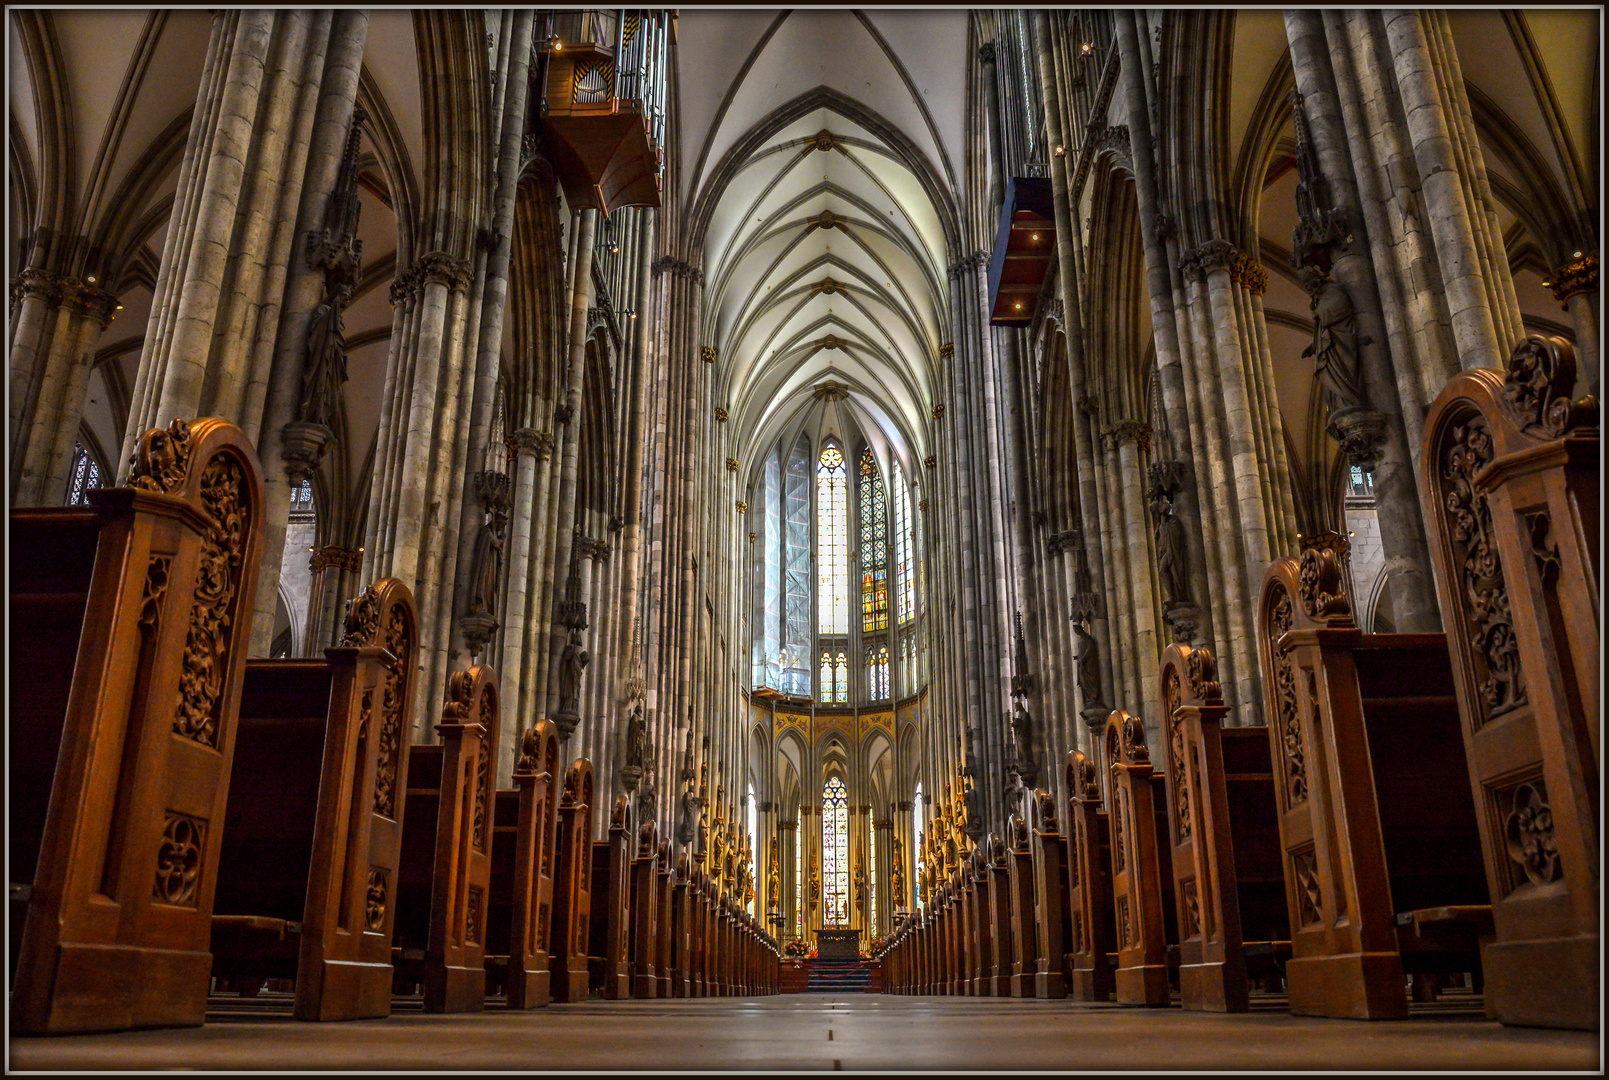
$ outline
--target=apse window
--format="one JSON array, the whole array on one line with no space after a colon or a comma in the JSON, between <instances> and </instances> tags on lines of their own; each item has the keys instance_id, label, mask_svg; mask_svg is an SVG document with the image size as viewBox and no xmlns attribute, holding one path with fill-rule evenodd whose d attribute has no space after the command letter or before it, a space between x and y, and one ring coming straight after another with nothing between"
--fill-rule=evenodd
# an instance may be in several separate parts
<instances>
[{"instance_id":1,"label":"apse window","mask_svg":"<svg viewBox=\"0 0 1609 1080\"><path fill-rule=\"evenodd\" d=\"M67 505L82 505L87 503L87 490L102 487L102 474L99 466L95 459L81 443L74 442L73 457L69 473L69 481L67 497Z\"/></svg>"}]
</instances>

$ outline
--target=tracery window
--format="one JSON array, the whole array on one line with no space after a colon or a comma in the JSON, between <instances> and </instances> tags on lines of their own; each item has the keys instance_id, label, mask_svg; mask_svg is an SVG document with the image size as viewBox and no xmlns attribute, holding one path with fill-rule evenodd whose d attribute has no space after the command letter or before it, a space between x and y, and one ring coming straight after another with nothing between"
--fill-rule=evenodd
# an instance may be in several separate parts
<instances>
[{"instance_id":1,"label":"tracery window","mask_svg":"<svg viewBox=\"0 0 1609 1080\"><path fill-rule=\"evenodd\" d=\"M886 629L888 622L887 540L885 497L883 484L870 448L865 447L859 461L859 491L860 499L863 632L873 632Z\"/></svg>"},{"instance_id":2,"label":"tracery window","mask_svg":"<svg viewBox=\"0 0 1609 1080\"><path fill-rule=\"evenodd\" d=\"M868 882L869 902L868 933L875 936L877 924L877 911L876 831L875 827L869 831Z\"/></svg>"},{"instance_id":3,"label":"tracery window","mask_svg":"<svg viewBox=\"0 0 1609 1080\"><path fill-rule=\"evenodd\" d=\"M866 653L868 700L884 700L890 698L889 669L889 652L887 644L875 644L867 646Z\"/></svg>"},{"instance_id":4,"label":"tracery window","mask_svg":"<svg viewBox=\"0 0 1609 1080\"><path fill-rule=\"evenodd\" d=\"M289 509L290 521L312 522L314 513L313 498L313 489L310 479L303 479L301 483L291 489Z\"/></svg>"},{"instance_id":5,"label":"tracery window","mask_svg":"<svg viewBox=\"0 0 1609 1080\"><path fill-rule=\"evenodd\" d=\"M81 443L75 442L73 449L73 457L69 474L67 505L81 505L87 502L87 490L102 487L100 467L94 458Z\"/></svg>"},{"instance_id":6,"label":"tracery window","mask_svg":"<svg viewBox=\"0 0 1609 1080\"><path fill-rule=\"evenodd\" d=\"M809 666L811 601L809 516L810 512L810 439L801 433L790 450L784 484L785 544L786 563L781 664L782 668L782 692L796 696L807 696L812 692Z\"/></svg>"},{"instance_id":7,"label":"tracery window","mask_svg":"<svg viewBox=\"0 0 1609 1080\"><path fill-rule=\"evenodd\" d=\"M837 446L829 444L821 453L817 470L819 583L818 588L818 631L822 634L844 634L848 632L847 547L848 519L848 495L846 469L842 452Z\"/></svg>"},{"instance_id":8,"label":"tracery window","mask_svg":"<svg viewBox=\"0 0 1609 1080\"><path fill-rule=\"evenodd\" d=\"M908 490L901 467L896 460L893 468L895 537L894 541L895 569L898 621L902 626L915 617L915 577L912 559L911 518Z\"/></svg>"},{"instance_id":9,"label":"tracery window","mask_svg":"<svg viewBox=\"0 0 1609 1080\"><path fill-rule=\"evenodd\" d=\"M922 784L919 780L916 785L913 803L913 834L918 842L913 845L912 883L920 882L924 864L921 857L924 824ZM922 905L920 888L914 888L918 908Z\"/></svg>"},{"instance_id":10,"label":"tracery window","mask_svg":"<svg viewBox=\"0 0 1609 1080\"><path fill-rule=\"evenodd\" d=\"M849 699L847 653L842 650L834 651L829 649L822 652L820 659L821 702L826 703L847 703Z\"/></svg>"},{"instance_id":11,"label":"tracery window","mask_svg":"<svg viewBox=\"0 0 1609 1080\"><path fill-rule=\"evenodd\" d=\"M825 925L843 925L848 923L850 870L848 864L848 822L847 789L839 777L833 776L824 784L822 804L823 891L825 904L824 921Z\"/></svg>"},{"instance_id":12,"label":"tracery window","mask_svg":"<svg viewBox=\"0 0 1609 1080\"><path fill-rule=\"evenodd\" d=\"M759 901L759 883L763 880L758 873L758 863L760 856L760 850L758 838L758 809L753 784L749 782L747 796L747 820L750 854L757 861L753 869L756 887L753 898L749 901L748 908L750 915L754 915Z\"/></svg>"}]
</instances>

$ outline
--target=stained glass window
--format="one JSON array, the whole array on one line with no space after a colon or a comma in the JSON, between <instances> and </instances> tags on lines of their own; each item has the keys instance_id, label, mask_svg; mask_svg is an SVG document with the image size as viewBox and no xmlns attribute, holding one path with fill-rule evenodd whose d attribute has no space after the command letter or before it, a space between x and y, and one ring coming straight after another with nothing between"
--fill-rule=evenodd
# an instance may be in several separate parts
<instances>
[{"instance_id":1,"label":"stained glass window","mask_svg":"<svg viewBox=\"0 0 1609 1080\"><path fill-rule=\"evenodd\" d=\"M874 826L868 833L869 845L868 871L869 913L868 922L869 934L875 935L877 924L877 890L876 883L877 879L876 864L876 830Z\"/></svg>"},{"instance_id":2,"label":"stained glass window","mask_svg":"<svg viewBox=\"0 0 1609 1080\"><path fill-rule=\"evenodd\" d=\"M88 490L101 487L101 474L100 469L94 458L81 443L75 443L73 449L73 457L70 469L67 499L67 505L81 505L87 502L86 494Z\"/></svg>"},{"instance_id":3,"label":"stained glass window","mask_svg":"<svg viewBox=\"0 0 1609 1080\"><path fill-rule=\"evenodd\" d=\"M867 694L869 700L883 700L890 698L889 651L886 643L874 643L866 647Z\"/></svg>"},{"instance_id":4,"label":"stained glass window","mask_svg":"<svg viewBox=\"0 0 1609 1080\"><path fill-rule=\"evenodd\" d=\"M826 703L848 703L848 687L847 654L841 650L835 654L830 649L822 652L820 659L820 677L822 689L821 702Z\"/></svg>"},{"instance_id":5,"label":"stained glass window","mask_svg":"<svg viewBox=\"0 0 1609 1080\"><path fill-rule=\"evenodd\" d=\"M859 465L859 504L861 519L861 545L860 556L862 579L863 632L872 632L885 629L888 623L887 538L885 498L883 484L870 448L866 447L861 455Z\"/></svg>"},{"instance_id":6,"label":"stained glass window","mask_svg":"<svg viewBox=\"0 0 1609 1080\"><path fill-rule=\"evenodd\" d=\"M924 827L923 814L923 804L922 783L918 781L913 802L913 822L914 836L918 839L912 850L913 860L913 883L920 881L920 876L923 869L923 863L920 857L922 836ZM915 889L917 900L917 907L921 906L921 889Z\"/></svg>"},{"instance_id":7,"label":"stained glass window","mask_svg":"<svg viewBox=\"0 0 1609 1080\"><path fill-rule=\"evenodd\" d=\"M893 467L893 477L895 584L897 599L897 618L901 625L915 617L915 577L912 563L911 516L908 490L901 467L896 460Z\"/></svg>"},{"instance_id":8,"label":"stained glass window","mask_svg":"<svg viewBox=\"0 0 1609 1080\"><path fill-rule=\"evenodd\" d=\"M811 692L809 661L811 642L810 628L811 606L809 513L810 495L811 450L809 438L801 434L789 453L784 486L785 538L786 563L781 664L783 680L782 691L797 696L808 696Z\"/></svg>"},{"instance_id":9,"label":"stained glass window","mask_svg":"<svg viewBox=\"0 0 1609 1080\"><path fill-rule=\"evenodd\" d=\"M846 469L842 452L837 446L829 444L821 453L817 473L818 503L818 631L823 634L844 634L848 632L847 548L848 530Z\"/></svg>"},{"instance_id":10,"label":"stained glass window","mask_svg":"<svg viewBox=\"0 0 1609 1080\"><path fill-rule=\"evenodd\" d=\"M747 802L747 817L750 854L758 861L760 854L758 838L758 814L756 798L752 782L748 785ZM756 887L753 899L749 903L748 908L750 915L755 915L760 893ZM754 878L756 885L763 880L758 873L758 864L754 868Z\"/></svg>"},{"instance_id":11,"label":"stained glass window","mask_svg":"<svg viewBox=\"0 0 1609 1080\"><path fill-rule=\"evenodd\" d=\"M824 923L828 925L843 925L848 922L850 869L849 871L847 789L840 778L834 776L827 781L823 788L822 811L823 887L825 903Z\"/></svg>"},{"instance_id":12,"label":"stained glass window","mask_svg":"<svg viewBox=\"0 0 1609 1080\"><path fill-rule=\"evenodd\" d=\"M304 479L301 483L291 489L289 508L289 520L293 522L300 522L304 523L313 521L314 508L313 503L313 489L310 479Z\"/></svg>"},{"instance_id":13,"label":"stained glass window","mask_svg":"<svg viewBox=\"0 0 1609 1080\"><path fill-rule=\"evenodd\" d=\"M759 554L757 619L759 635L754 662L754 685L782 689L781 669L783 520L781 512L782 466L780 451L774 448L765 461L758 502L763 540Z\"/></svg>"}]
</instances>

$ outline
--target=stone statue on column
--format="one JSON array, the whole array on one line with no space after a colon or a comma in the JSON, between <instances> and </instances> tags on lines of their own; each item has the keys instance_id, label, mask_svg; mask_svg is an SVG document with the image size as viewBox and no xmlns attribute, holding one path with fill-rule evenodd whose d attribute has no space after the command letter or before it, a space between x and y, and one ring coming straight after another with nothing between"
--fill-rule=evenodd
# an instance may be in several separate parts
<instances>
[{"instance_id":1,"label":"stone statue on column","mask_svg":"<svg viewBox=\"0 0 1609 1080\"><path fill-rule=\"evenodd\" d=\"M1036 771L1036 745L1033 719L1020 698L1016 703L1011 723L1017 769L1025 776Z\"/></svg>"},{"instance_id":2,"label":"stone statue on column","mask_svg":"<svg viewBox=\"0 0 1609 1080\"><path fill-rule=\"evenodd\" d=\"M560 657L559 672L559 708L555 720L566 739L579 721L578 709L582 674L590 662L590 654L583 644L581 630L573 627Z\"/></svg>"},{"instance_id":3,"label":"stone statue on column","mask_svg":"<svg viewBox=\"0 0 1609 1080\"><path fill-rule=\"evenodd\" d=\"M487 514L477 536L472 565L471 589L468 606L468 614L495 617L500 599L502 553L505 545L503 528L506 516L494 511Z\"/></svg>"}]
</instances>

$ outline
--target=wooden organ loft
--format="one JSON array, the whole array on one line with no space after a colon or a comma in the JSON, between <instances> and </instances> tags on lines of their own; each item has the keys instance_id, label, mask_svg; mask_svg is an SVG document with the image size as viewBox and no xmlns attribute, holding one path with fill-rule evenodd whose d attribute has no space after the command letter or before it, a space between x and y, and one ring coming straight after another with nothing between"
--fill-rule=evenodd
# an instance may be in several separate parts
<instances>
[{"instance_id":1,"label":"wooden organ loft","mask_svg":"<svg viewBox=\"0 0 1609 1080\"><path fill-rule=\"evenodd\" d=\"M625 206L660 207L665 129L666 60L671 24L668 11L619 10L556 11L546 41L546 62L539 70L532 89L543 105L533 112L533 123L539 122L569 205L599 209L606 215Z\"/></svg>"}]
</instances>

